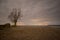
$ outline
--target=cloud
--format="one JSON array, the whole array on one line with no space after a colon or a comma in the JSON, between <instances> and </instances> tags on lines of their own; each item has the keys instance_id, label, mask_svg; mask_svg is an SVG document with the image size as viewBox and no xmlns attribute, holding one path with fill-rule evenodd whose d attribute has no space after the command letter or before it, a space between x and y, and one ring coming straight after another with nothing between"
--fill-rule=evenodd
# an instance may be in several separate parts
<instances>
[{"instance_id":1,"label":"cloud","mask_svg":"<svg viewBox=\"0 0 60 40\"><path fill-rule=\"evenodd\" d=\"M56 24L59 24L60 21L60 18L59 17L60 17L60 0L0 0L0 18L1 18L1 21L2 23L5 23L3 22L3 19L5 20L6 23L8 20L4 19L3 17L7 17L10 12L12 8L21 8L21 12L23 14L22 20L23 20L23 23L21 23L21 24L23 24L23 25L26 24L26 25L33 24L34 23L35 25L37 24L38 25L38 24L45 24L45 23L54 24L56 23ZM35 24L35 23L37 23ZM20 23L19 23L20 24Z\"/></svg>"}]
</instances>

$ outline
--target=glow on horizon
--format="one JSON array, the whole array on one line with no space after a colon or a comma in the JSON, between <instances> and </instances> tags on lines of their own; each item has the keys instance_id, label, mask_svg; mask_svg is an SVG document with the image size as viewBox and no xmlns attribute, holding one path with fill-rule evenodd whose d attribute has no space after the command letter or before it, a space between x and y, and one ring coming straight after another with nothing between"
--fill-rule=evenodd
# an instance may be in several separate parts
<instances>
[{"instance_id":1,"label":"glow on horizon","mask_svg":"<svg viewBox=\"0 0 60 40\"><path fill-rule=\"evenodd\" d=\"M28 24L24 23L26 22L20 22L22 21L17 22L17 25L48 25L49 23L50 22L42 21L44 19L34 18L36 19L32 19L28 20ZM31 22L30 23L30 21L31 21Z\"/></svg>"},{"instance_id":2,"label":"glow on horizon","mask_svg":"<svg viewBox=\"0 0 60 40\"><path fill-rule=\"evenodd\" d=\"M17 25L44 25L42 26L47 25L49 24L46 22L39 23L37 22L29 24L25 24L24 22L17 22Z\"/></svg>"}]
</instances>

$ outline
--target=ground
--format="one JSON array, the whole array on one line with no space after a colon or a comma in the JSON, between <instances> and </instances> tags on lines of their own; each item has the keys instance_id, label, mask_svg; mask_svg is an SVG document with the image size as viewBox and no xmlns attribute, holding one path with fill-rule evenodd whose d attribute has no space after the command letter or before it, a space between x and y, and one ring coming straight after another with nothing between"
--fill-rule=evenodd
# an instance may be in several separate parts
<instances>
[{"instance_id":1,"label":"ground","mask_svg":"<svg viewBox=\"0 0 60 40\"><path fill-rule=\"evenodd\" d=\"M57 27L60 27L60 26L53 27L51 26L52 27L48 26L19 26L17 27L13 27L2 30L0 30L0 40L60 40L60 28Z\"/></svg>"}]
</instances>

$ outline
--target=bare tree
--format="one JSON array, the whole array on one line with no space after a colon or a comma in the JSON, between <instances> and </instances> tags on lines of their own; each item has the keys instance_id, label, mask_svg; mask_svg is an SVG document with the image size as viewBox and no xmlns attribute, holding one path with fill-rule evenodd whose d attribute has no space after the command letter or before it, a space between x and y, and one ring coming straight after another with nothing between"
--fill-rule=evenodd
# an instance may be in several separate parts
<instances>
[{"instance_id":1,"label":"bare tree","mask_svg":"<svg viewBox=\"0 0 60 40\"><path fill-rule=\"evenodd\" d=\"M14 26L16 26L18 19L21 18L21 10L19 10L15 8L14 7L11 13L8 17L13 24L14 22Z\"/></svg>"}]
</instances>

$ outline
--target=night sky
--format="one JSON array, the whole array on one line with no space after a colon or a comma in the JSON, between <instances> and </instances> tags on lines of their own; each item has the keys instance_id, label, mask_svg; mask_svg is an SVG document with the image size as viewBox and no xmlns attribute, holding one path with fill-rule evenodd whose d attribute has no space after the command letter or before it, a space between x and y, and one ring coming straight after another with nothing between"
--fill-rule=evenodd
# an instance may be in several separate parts
<instances>
[{"instance_id":1,"label":"night sky","mask_svg":"<svg viewBox=\"0 0 60 40\"><path fill-rule=\"evenodd\" d=\"M0 24L4 24L10 22L8 19L8 16L13 8L14 8L20 9L21 7L21 13L23 16L20 21L20 18L17 23L17 25L60 25L60 0L0 0Z\"/></svg>"}]
</instances>

